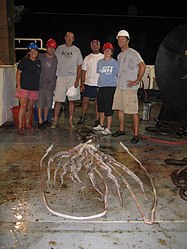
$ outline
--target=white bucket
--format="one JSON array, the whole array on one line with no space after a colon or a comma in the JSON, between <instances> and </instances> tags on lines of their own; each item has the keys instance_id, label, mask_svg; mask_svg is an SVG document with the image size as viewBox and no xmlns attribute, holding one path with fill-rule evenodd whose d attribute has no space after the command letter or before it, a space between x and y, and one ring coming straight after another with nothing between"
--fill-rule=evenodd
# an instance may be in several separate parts
<instances>
[{"instance_id":1,"label":"white bucket","mask_svg":"<svg viewBox=\"0 0 187 249\"><path fill-rule=\"evenodd\" d=\"M142 120L145 121L149 121L151 117L151 106L152 106L151 102L143 102L143 107Z\"/></svg>"}]
</instances>

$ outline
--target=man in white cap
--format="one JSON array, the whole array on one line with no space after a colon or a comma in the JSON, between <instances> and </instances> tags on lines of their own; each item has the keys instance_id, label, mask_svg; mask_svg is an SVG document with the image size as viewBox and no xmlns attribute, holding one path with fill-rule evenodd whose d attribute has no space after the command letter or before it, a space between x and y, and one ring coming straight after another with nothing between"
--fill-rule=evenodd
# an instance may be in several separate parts
<instances>
[{"instance_id":1,"label":"man in white cap","mask_svg":"<svg viewBox=\"0 0 187 249\"><path fill-rule=\"evenodd\" d=\"M118 44L122 51L118 54L117 59L119 62L119 71L116 90L115 92L113 104L113 110L117 110L118 117L120 124L120 129L111 135L117 137L125 135L124 122L124 114L131 114L133 117L133 136L131 140L131 143L135 144L139 142L139 125L138 102L138 97L137 93L139 86L141 80L145 72L146 67L144 62L142 58L139 53L135 50L129 47L129 42L130 38L129 33L125 30L120 30L117 35Z\"/></svg>"}]
</instances>

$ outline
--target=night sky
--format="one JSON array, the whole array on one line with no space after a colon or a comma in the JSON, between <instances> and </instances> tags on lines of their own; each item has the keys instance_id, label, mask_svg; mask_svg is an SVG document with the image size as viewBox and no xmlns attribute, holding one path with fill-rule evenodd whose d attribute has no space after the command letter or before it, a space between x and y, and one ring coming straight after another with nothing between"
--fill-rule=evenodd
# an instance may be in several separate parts
<instances>
[{"instance_id":1,"label":"night sky","mask_svg":"<svg viewBox=\"0 0 187 249\"><path fill-rule=\"evenodd\" d=\"M23 5L24 9L21 16L15 20L15 38L41 38L45 44L48 38L53 38L57 40L58 45L64 43L64 36L67 31L72 31L75 35L75 44L81 49L83 56L87 55L90 51L89 43L93 39L98 39L102 44L108 41L113 43L115 49L114 58L119 52L116 37L117 32L122 29L126 29L129 33L131 38L130 42L130 46L139 52L147 65L154 65L158 49L164 38L176 27L187 20L185 1L160 1L143 1L133 0L113 1L113 4L106 1L75 1L51 1L49 4L44 1L34 0L30 1L18 0L14 0L15 6L19 6Z\"/></svg>"}]
</instances>

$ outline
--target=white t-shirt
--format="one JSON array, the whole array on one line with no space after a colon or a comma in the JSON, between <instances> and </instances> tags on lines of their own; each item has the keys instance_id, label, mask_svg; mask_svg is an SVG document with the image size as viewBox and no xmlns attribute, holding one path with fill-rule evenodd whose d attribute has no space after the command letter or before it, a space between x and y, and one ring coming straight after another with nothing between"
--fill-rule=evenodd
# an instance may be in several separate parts
<instances>
[{"instance_id":1,"label":"white t-shirt","mask_svg":"<svg viewBox=\"0 0 187 249\"><path fill-rule=\"evenodd\" d=\"M127 85L129 80L135 81L137 78L137 76L139 68L138 64L141 62L143 62L143 60L140 55L137 51L131 48L129 48L123 52L121 52L118 54L117 59L119 63L119 72L117 82L117 86L121 89L129 89L129 87ZM137 85L131 87L131 89L137 89L140 87L138 83Z\"/></svg>"},{"instance_id":2,"label":"white t-shirt","mask_svg":"<svg viewBox=\"0 0 187 249\"><path fill-rule=\"evenodd\" d=\"M97 86L97 83L99 75L96 71L97 67L97 63L100 59L104 58L104 55L101 53L95 54L91 53L84 58L82 66L82 69L86 71L86 76L84 84L91 86Z\"/></svg>"}]
</instances>

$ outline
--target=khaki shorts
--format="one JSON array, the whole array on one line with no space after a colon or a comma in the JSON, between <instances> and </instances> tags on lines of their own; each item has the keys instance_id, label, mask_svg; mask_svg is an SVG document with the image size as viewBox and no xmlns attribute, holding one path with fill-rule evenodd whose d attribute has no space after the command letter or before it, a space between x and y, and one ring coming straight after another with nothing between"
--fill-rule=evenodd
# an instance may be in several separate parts
<instances>
[{"instance_id":1,"label":"khaki shorts","mask_svg":"<svg viewBox=\"0 0 187 249\"><path fill-rule=\"evenodd\" d=\"M76 76L58 76L57 78L55 91L54 94L54 100L57 102L65 102L66 98L66 93L68 89L74 85L76 78ZM80 100L80 86L78 86L78 92L76 96L72 98L68 97L68 100L73 100L71 101Z\"/></svg>"},{"instance_id":2,"label":"khaki shorts","mask_svg":"<svg viewBox=\"0 0 187 249\"><path fill-rule=\"evenodd\" d=\"M138 112L138 102L137 89L122 90L117 87L115 92L114 97L112 109L114 110L118 110L122 111L127 114L137 114Z\"/></svg>"}]
</instances>

